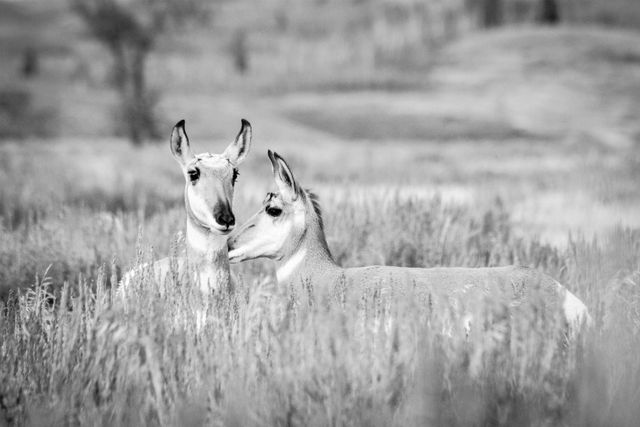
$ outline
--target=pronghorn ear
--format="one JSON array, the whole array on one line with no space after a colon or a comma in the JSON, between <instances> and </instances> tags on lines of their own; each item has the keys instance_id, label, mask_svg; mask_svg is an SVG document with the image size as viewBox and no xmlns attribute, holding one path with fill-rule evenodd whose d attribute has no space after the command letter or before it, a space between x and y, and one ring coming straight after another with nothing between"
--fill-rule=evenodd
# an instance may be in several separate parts
<instances>
[{"instance_id":1,"label":"pronghorn ear","mask_svg":"<svg viewBox=\"0 0 640 427\"><path fill-rule=\"evenodd\" d=\"M179 163L184 166L193 158L188 137L186 133L184 120L180 120L173 128L170 140L170 144L171 152Z\"/></svg>"},{"instance_id":2,"label":"pronghorn ear","mask_svg":"<svg viewBox=\"0 0 640 427\"><path fill-rule=\"evenodd\" d=\"M251 147L252 131L250 123L246 120L242 118L241 123L241 128L234 142L233 142L226 148L224 153L232 164L236 166L243 162L249 152Z\"/></svg>"},{"instance_id":3,"label":"pronghorn ear","mask_svg":"<svg viewBox=\"0 0 640 427\"><path fill-rule=\"evenodd\" d=\"M290 200L295 201L300 193L299 187L292 172L285 160L275 152L268 150L268 155L271 162L275 181L282 195L287 196Z\"/></svg>"}]
</instances>

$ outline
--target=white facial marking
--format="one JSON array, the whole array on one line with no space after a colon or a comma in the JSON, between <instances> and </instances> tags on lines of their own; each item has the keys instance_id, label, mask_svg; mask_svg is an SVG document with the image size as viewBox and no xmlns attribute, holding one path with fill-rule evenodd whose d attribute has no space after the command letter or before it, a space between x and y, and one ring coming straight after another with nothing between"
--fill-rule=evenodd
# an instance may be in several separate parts
<instances>
[{"instance_id":1,"label":"white facial marking","mask_svg":"<svg viewBox=\"0 0 640 427\"><path fill-rule=\"evenodd\" d=\"M248 244L238 248L231 250L228 255L230 260L241 259L239 260L244 260L244 258L248 256L250 257L253 252L261 253L263 252L259 241L255 240Z\"/></svg>"},{"instance_id":2,"label":"white facial marking","mask_svg":"<svg viewBox=\"0 0 640 427\"><path fill-rule=\"evenodd\" d=\"M214 208L208 204L206 200L198 196L189 188L187 191L189 192L188 201L190 205L191 210L199 220L205 224L210 227L215 227L215 221L212 213Z\"/></svg>"},{"instance_id":3,"label":"white facial marking","mask_svg":"<svg viewBox=\"0 0 640 427\"><path fill-rule=\"evenodd\" d=\"M308 250L304 247L300 249L281 266L277 270L276 274L278 282L284 282L288 280L295 271L300 265L304 259Z\"/></svg>"}]
</instances>

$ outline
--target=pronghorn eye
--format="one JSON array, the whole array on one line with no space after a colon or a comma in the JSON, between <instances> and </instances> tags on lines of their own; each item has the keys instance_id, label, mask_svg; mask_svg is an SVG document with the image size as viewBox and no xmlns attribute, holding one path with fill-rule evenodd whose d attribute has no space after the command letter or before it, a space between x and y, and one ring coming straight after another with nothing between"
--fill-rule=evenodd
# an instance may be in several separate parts
<instances>
[{"instance_id":1,"label":"pronghorn eye","mask_svg":"<svg viewBox=\"0 0 640 427\"><path fill-rule=\"evenodd\" d=\"M197 168L192 169L188 170L188 175L191 182L192 183L194 183L199 179L200 175L200 170Z\"/></svg>"},{"instance_id":2,"label":"pronghorn eye","mask_svg":"<svg viewBox=\"0 0 640 427\"><path fill-rule=\"evenodd\" d=\"M281 215L282 211L282 209L275 207L267 207L266 210L265 210L267 214L273 217L277 217Z\"/></svg>"},{"instance_id":3,"label":"pronghorn eye","mask_svg":"<svg viewBox=\"0 0 640 427\"><path fill-rule=\"evenodd\" d=\"M239 174L239 173L238 169L234 168L233 170L232 185L236 185L235 184L238 178Z\"/></svg>"}]
</instances>

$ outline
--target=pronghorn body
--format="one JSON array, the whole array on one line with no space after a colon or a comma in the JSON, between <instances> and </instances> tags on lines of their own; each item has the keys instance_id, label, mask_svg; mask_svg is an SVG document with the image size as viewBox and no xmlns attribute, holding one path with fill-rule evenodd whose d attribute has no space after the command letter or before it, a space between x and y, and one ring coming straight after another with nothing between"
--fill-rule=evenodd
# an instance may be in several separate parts
<instances>
[{"instance_id":1,"label":"pronghorn body","mask_svg":"<svg viewBox=\"0 0 640 427\"><path fill-rule=\"evenodd\" d=\"M180 256L163 258L151 263L145 263L127 272L122 279L121 290L127 289L133 280L147 278L160 285L160 290L169 278L194 284L205 294L214 291L218 291L232 288L226 239L223 243L211 242L211 250L204 253L196 252L188 243L185 253ZM225 248L219 248L219 244L223 244Z\"/></svg>"},{"instance_id":2,"label":"pronghorn body","mask_svg":"<svg viewBox=\"0 0 640 427\"><path fill-rule=\"evenodd\" d=\"M151 274L156 283L164 283L170 273L181 278L189 278L194 280L203 292L215 290L228 289L231 285L227 245L228 235L235 226L235 220L232 210L232 202L234 186L238 175L237 167L245 158L250 148L251 136L251 126L246 120L242 120L242 127L237 137L222 154L203 153L196 155L192 154L188 138L184 126L184 121L180 121L173 129L170 142L171 151L181 167L186 181L184 194L187 217L186 226L186 253L180 257L162 259L150 264L140 266L126 273L123 278L121 289L125 290L134 278L146 274Z\"/></svg>"},{"instance_id":3,"label":"pronghorn body","mask_svg":"<svg viewBox=\"0 0 640 427\"><path fill-rule=\"evenodd\" d=\"M551 315L559 313L570 326L577 326L590 319L585 305L574 295L552 278L534 269L514 266L487 268L413 268L378 266L343 268L334 261L327 246L320 209L317 200L313 194L302 189L296 182L286 162L276 154L268 152L274 171L275 180L280 190L279 194L270 193L264 202L263 208L236 231L229 241L231 262L235 262L261 257L276 259L278 284L293 285L308 282L315 288L327 289L342 282L347 290L373 286L384 291L396 293L405 291L417 296L424 295L433 301L444 301L460 308L459 316L462 322L472 322L472 312L485 302L504 307L517 308L524 305Z\"/></svg>"}]
</instances>

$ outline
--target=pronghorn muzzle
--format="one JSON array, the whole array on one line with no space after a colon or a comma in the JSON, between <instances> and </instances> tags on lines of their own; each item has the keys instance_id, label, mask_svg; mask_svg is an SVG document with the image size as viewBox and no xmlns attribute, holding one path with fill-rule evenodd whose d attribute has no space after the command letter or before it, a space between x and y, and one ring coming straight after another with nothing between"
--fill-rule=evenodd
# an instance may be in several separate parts
<instances>
[{"instance_id":1,"label":"pronghorn muzzle","mask_svg":"<svg viewBox=\"0 0 640 427\"><path fill-rule=\"evenodd\" d=\"M215 221L222 227L226 227L226 231L231 231L235 225L235 218L228 204L219 204L214 207L213 214Z\"/></svg>"}]
</instances>

